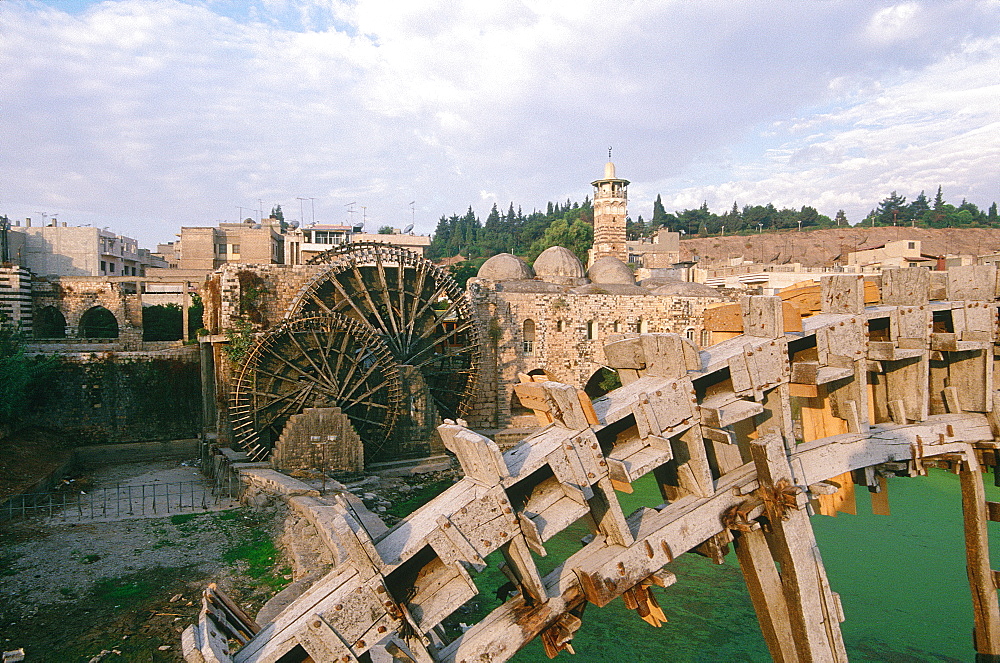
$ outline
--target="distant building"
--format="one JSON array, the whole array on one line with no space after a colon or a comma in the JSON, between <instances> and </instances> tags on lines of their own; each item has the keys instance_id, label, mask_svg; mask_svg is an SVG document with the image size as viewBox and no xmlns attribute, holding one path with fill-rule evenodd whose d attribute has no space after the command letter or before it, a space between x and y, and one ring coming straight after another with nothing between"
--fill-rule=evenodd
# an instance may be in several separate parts
<instances>
[{"instance_id":1,"label":"distant building","mask_svg":"<svg viewBox=\"0 0 1000 663\"><path fill-rule=\"evenodd\" d=\"M25 226L16 225L8 231L8 252L11 263L26 268L38 277L62 276L111 277L144 276L147 268L164 265L161 261L147 250L138 248L137 240L95 227L70 227L53 223L43 227L32 227L30 218L25 220Z\"/></svg>"},{"instance_id":2,"label":"distant building","mask_svg":"<svg viewBox=\"0 0 1000 663\"><path fill-rule=\"evenodd\" d=\"M284 238L275 219L269 219L260 224L251 222L235 223L221 223L216 227L182 227L178 241L158 247L158 250L169 249L173 254L168 260L171 267L184 270L198 270L211 271L229 263L268 264L284 264Z\"/></svg>"},{"instance_id":3,"label":"distant building","mask_svg":"<svg viewBox=\"0 0 1000 663\"><path fill-rule=\"evenodd\" d=\"M882 269L894 267L925 267L933 269L937 264L937 256L926 255L921 253L921 242L917 240L898 240L868 249L848 253L848 265L853 266L865 271L878 271Z\"/></svg>"},{"instance_id":4,"label":"distant building","mask_svg":"<svg viewBox=\"0 0 1000 663\"><path fill-rule=\"evenodd\" d=\"M626 241L627 257L627 262L637 268L654 269L671 268L680 261L680 234L661 228L650 238L645 238L635 241Z\"/></svg>"},{"instance_id":5,"label":"distant building","mask_svg":"<svg viewBox=\"0 0 1000 663\"><path fill-rule=\"evenodd\" d=\"M397 229L391 234L381 234L359 233L354 235L352 241L357 242L378 242L391 244L403 247L420 255L424 256L431 242L431 237L426 235L415 235L411 233L402 233Z\"/></svg>"}]
</instances>

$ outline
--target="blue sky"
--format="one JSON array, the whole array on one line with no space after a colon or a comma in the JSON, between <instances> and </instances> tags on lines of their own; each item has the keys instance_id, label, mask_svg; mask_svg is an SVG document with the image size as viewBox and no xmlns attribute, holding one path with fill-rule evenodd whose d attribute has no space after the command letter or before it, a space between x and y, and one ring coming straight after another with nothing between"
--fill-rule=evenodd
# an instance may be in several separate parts
<instances>
[{"instance_id":1,"label":"blue sky","mask_svg":"<svg viewBox=\"0 0 1000 663\"><path fill-rule=\"evenodd\" d=\"M669 211L707 204L716 212L747 204L812 205L831 217L841 208L854 223L893 189L908 197L942 186L948 201L967 199L983 207L1000 200L1000 2L993 0L940 2L649 0L643 2L451 0L109 0L103 1L0 1L0 211L16 219L54 214L71 225L106 225L149 246L172 239L180 225L207 225L281 204L288 218L312 220L337 223L365 213L370 228L416 222L418 232L431 233L439 217L472 208L484 217L493 203L542 209L549 200L584 199L612 147L620 176L630 179L630 214L648 216L657 193Z\"/></svg>"}]
</instances>

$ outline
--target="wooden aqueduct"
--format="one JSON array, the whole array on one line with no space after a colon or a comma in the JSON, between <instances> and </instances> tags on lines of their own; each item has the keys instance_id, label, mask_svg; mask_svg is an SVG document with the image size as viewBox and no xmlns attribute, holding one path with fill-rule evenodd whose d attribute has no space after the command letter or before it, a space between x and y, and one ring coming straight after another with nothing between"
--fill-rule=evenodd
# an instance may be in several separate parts
<instances>
[{"instance_id":1,"label":"wooden aqueduct","mask_svg":"<svg viewBox=\"0 0 1000 663\"><path fill-rule=\"evenodd\" d=\"M815 314L803 317L779 297L751 296L742 300L730 337L700 351L680 335L626 335L605 346L608 366L617 370L624 385L594 402L564 383L527 381L516 389L522 401L548 424L508 451L459 423L447 422L438 429L466 476L389 530L346 495L324 498L259 470L247 470L247 480L281 483L289 504L312 520L341 562L267 623L258 625L223 596L207 590L200 622L183 633L186 660L217 662L502 662L537 636L550 656L569 650L586 603L602 606L619 596L645 620L656 625L665 618L648 587L667 587L675 581L669 562L690 550L720 559L733 544L771 656L781 662L846 661L839 596L829 586L808 516L852 509L856 485L871 491L874 510L887 513L887 475L917 476L934 466L960 474L976 649L984 661L1000 655L1000 611L987 546L987 521L1000 519L1000 504L985 501L982 475L997 463L998 405L993 375L997 352L997 269L974 265L935 275L921 268L886 271L874 293L857 274L825 277ZM497 551L513 588L502 605L461 633L449 632L441 623L478 593L473 577ZM578 550L546 576L539 573L533 555L546 555L546 541L581 518L593 531ZM615 491L631 492L631 483L650 472L661 489L663 504L624 514Z\"/></svg>"}]
</instances>

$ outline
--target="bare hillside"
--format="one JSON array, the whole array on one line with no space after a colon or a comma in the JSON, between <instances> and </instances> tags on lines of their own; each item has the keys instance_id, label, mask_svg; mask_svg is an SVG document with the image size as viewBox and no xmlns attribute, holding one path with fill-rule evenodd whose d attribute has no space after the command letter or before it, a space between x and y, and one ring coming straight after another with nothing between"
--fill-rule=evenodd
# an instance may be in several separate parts
<instances>
[{"instance_id":1,"label":"bare hillside","mask_svg":"<svg viewBox=\"0 0 1000 663\"><path fill-rule=\"evenodd\" d=\"M794 231L748 235L688 239L681 242L681 260L690 260L696 255L703 265L724 263L730 258L742 257L747 260L768 263L784 263L799 262L808 267L831 266L838 257L846 264L847 252L875 247L890 241L909 239L921 240L921 252L930 255L944 255L967 254L975 256L1000 251L1000 229L971 228L967 229L930 229L899 227L881 227L871 228L850 227L841 229L830 229L798 232Z\"/></svg>"}]
</instances>

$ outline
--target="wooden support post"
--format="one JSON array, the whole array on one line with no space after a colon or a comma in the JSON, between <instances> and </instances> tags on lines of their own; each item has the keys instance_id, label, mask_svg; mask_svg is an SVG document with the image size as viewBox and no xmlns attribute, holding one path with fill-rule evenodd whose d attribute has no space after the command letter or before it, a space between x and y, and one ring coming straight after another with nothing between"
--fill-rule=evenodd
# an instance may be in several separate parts
<instances>
[{"instance_id":1,"label":"wooden support post","mask_svg":"<svg viewBox=\"0 0 1000 663\"><path fill-rule=\"evenodd\" d=\"M760 529L740 533L735 540L735 549L760 626L773 660L777 663L798 663L799 659L797 654L789 620L787 604L783 593L781 581L763 533Z\"/></svg>"},{"instance_id":2,"label":"wooden support post","mask_svg":"<svg viewBox=\"0 0 1000 663\"><path fill-rule=\"evenodd\" d=\"M784 323L782 302L779 297L753 295L741 297L741 307L744 326L744 333L749 336L774 339L784 337Z\"/></svg>"},{"instance_id":3,"label":"wooden support post","mask_svg":"<svg viewBox=\"0 0 1000 663\"><path fill-rule=\"evenodd\" d=\"M781 580L788 611L789 622L799 658L803 661L844 663L848 660L839 624L840 619L837 598L829 589L825 572L805 507L805 495L796 492L791 471L780 436L771 434L751 442L751 449L761 488L769 498L766 502L768 518L771 525L770 549L781 568ZM789 499L794 496L795 504L789 504Z\"/></svg>"},{"instance_id":4,"label":"wooden support post","mask_svg":"<svg viewBox=\"0 0 1000 663\"><path fill-rule=\"evenodd\" d=\"M987 655L1000 655L1000 608L997 591L991 571L987 531L987 506L980 467L974 452L970 447L960 474L966 548L967 568L973 602L975 645L977 653Z\"/></svg>"}]
</instances>

